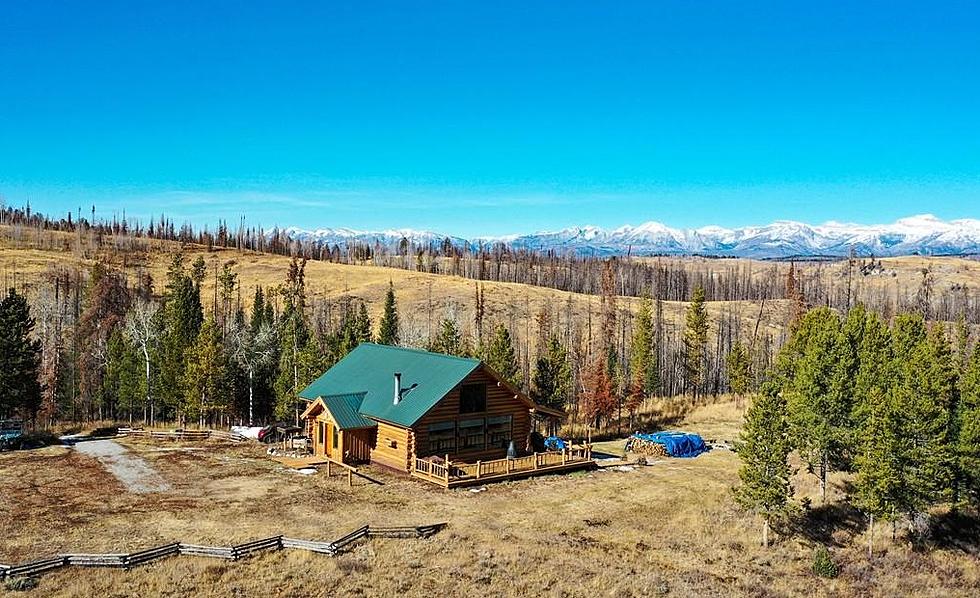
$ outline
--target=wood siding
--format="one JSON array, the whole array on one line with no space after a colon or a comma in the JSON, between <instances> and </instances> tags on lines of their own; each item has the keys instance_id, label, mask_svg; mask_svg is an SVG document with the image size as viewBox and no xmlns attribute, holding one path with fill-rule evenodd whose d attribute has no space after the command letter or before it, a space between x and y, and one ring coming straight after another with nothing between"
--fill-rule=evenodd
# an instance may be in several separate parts
<instances>
[{"instance_id":1,"label":"wood siding","mask_svg":"<svg viewBox=\"0 0 980 598\"><path fill-rule=\"evenodd\" d=\"M378 424L376 441L371 453L371 461L402 471L410 472L414 457L413 440L413 435L410 429L379 421Z\"/></svg>"},{"instance_id":2,"label":"wood siding","mask_svg":"<svg viewBox=\"0 0 980 598\"><path fill-rule=\"evenodd\" d=\"M333 448L333 436L336 424L328 410L324 410L305 420L307 433L311 440L314 456L328 456L336 460L346 462L370 462L375 438L375 428L342 430L337 429L338 439L338 448ZM321 423L323 433L321 437Z\"/></svg>"},{"instance_id":3,"label":"wood siding","mask_svg":"<svg viewBox=\"0 0 980 598\"><path fill-rule=\"evenodd\" d=\"M367 429L356 429L340 431L340 440L343 453L345 456L345 462L349 460L354 463L370 462L371 458L371 451L374 444L375 436L375 428L369 428Z\"/></svg>"},{"instance_id":4,"label":"wood siding","mask_svg":"<svg viewBox=\"0 0 980 598\"><path fill-rule=\"evenodd\" d=\"M428 452L428 426L436 423L510 415L512 419L511 439L520 455L526 454L526 446L531 424L528 405L505 387L497 384L497 380L481 366L460 383L416 423L414 427L417 455L426 456L433 453ZM485 412L460 414L460 386L477 383L487 384L487 403ZM506 458L506 448L491 447L483 449L453 452L449 453L452 458L467 461Z\"/></svg>"}]
</instances>

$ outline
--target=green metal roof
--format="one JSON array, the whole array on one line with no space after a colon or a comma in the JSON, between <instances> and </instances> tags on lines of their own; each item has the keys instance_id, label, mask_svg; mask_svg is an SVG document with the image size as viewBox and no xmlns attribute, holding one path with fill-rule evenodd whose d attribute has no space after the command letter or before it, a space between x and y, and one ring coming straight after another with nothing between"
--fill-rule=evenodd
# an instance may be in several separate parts
<instances>
[{"instance_id":1,"label":"green metal roof","mask_svg":"<svg viewBox=\"0 0 980 598\"><path fill-rule=\"evenodd\" d=\"M324 396L320 396L340 430L373 427L376 423L362 416L358 411L365 393L347 393L343 394Z\"/></svg>"},{"instance_id":2,"label":"green metal roof","mask_svg":"<svg viewBox=\"0 0 980 598\"><path fill-rule=\"evenodd\" d=\"M419 350L368 343L362 343L355 349L300 393L300 397L312 400L333 395L364 394L358 410L361 415L408 427L412 425L481 364L480 360L446 355ZM394 376L396 372L401 373L402 400L394 406Z\"/></svg>"}]
</instances>

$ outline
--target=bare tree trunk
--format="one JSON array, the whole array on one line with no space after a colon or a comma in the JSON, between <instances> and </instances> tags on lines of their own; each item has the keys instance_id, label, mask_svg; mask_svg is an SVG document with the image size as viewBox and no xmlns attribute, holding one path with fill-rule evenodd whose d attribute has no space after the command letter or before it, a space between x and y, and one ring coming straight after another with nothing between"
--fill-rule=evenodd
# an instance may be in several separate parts
<instances>
[{"instance_id":1,"label":"bare tree trunk","mask_svg":"<svg viewBox=\"0 0 980 598\"><path fill-rule=\"evenodd\" d=\"M826 504L827 484L828 456L824 453L821 458L820 469L820 481L821 499L823 504Z\"/></svg>"},{"instance_id":2,"label":"bare tree trunk","mask_svg":"<svg viewBox=\"0 0 980 598\"><path fill-rule=\"evenodd\" d=\"M872 512L869 516L869 528L868 553L869 559L873 557L873 547L874 525L874 515Z\"/></svg>"},{"instance_id":3,"label":"bare tree trunk","mask_svg":"<svg viewBox=\"0 0 980 598\"><path fill-rule=\"evenodd\" d=\"M770 525L769 516L765 516L763 524L763 532L762 536L763 542L763 547L768 549L769 545L769 535Z\"/></svg>"},{"instance_id":4,"label":"bare tree trunk","mask_svg":"<svg viewBox=\"0 0 980 598\"><path fill-rule=\"evenodd\" d=\"M253 422L253 368L249 368L249 417L248 421L250 427L254 425Z\"/></svg>"}]
</instances>

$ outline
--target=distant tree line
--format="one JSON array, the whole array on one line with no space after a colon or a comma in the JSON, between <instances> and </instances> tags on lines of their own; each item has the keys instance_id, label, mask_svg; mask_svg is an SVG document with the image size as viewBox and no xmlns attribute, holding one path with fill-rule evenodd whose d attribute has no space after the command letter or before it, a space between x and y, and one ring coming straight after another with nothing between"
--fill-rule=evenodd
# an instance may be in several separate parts
<instances>
[{"instance_id":1,"label":"distant tree line","mask_svg":"<svg viewBox=\"0 0 980 598\"><path fill-rule=\"evenodd\" d=\"M393 284L387 289L381 320L374 327L363 299L346 296L335 299L307 296L304 258L295 254L283 283L272 288L241 289L234 263L200 259L189 265L177 251L160 290L145 271L131 280L107 263L131 260L141 252L175 250L171 240L270 251L265 231L240 228L232 235L222 223L217 236L162 220L147 229L123 219L106 222L78 215L59 220L4 207L0 216L13 243L78 252L97 263L88 272L61 265L51 269L31 299L29 316L37 321L25 337L39 342L40 415L43 421L92 419L175 420L187 422L263 421L295 415L297 392L359 343L368 340L482 357L500 374L540 402L568 410L576 420L597 427L632 428L647 399L688 394L696 398L730 392L742 398L755 393L766 372L776 369L778 351L824 291L818 277L801 274L793 264L772 264L761 277L753 265L722 260L697 262L689 272L680 263L524 255L538 272L542 259L597 281L598 307L582 316L573 309L572 298L548 304L535 313L508 297L511 313L488 315L482 280L473 281L475 293L465 318L455 309L420 330L415 314L399 318ZM955 307L968 332L972 306L967 292L938 293L926 272L911 308L929 323ZM455 264L466 271L483 258L447 244L417 253L424 268ZM362 262L406 266L410 242L392 253L378 246ZM760 325L767 305L789 306L784 329L776 333ZM759 312L746 324L744 309L728 301L709 314L708 303L718 299L757 298ZM684 323L665 315L668 300L686 300ZM306 254L305 244L279 243L270 247L280 253ZM201 297L205 276L215 279L212 297ZM888 321L895 315L880 307L864 309ZM854 310L857 285L841 300ZM517 260L518 254L497 249L497 254Z\"/></svg>"},{"instance_id":2,"label":"distant tree line","mask_svg":"<svg viewBox=\"0 0 980 598\"><path fill-rule=\"evenodd\" d=\"M247 226L243 217L235 226L220 220L214 230L185 223L180 225L163 215L147 223L115 215L110 219L97 219L94 205L87 216L80 211L60 219L0 204L0 223L17 227L17 236L42 248L96 252L103 247L146 251L152 241L194 243L208 248L223 247L353 265L372 265L464 277L472 280L519 283L600 296L610 281L606 279L607 269L612 268L612 291L620 296L649 297L666 301L691 301L699 288L707 301L766 301L786 299L785 276L794 275L797 289L809 305L822 305L844 312L859 303L887 318L903 312L918 311L928 319L951 321L963 316L969 324L980 324L980 289L953 283L938 288L933 273L925 268L919 281L908 286L875 284L888 274L873 256L849 257L842 272L835 270L841 260L807 262L807 271L787 272L793 267L786 261L763 264L747 260L721 259L678 260L668 256L639 258L580 255L572 252L518 250L502 242L474 244L447 239L420 245L406 238L394 243L347 241L343 246L309 238L298 238L287 229ZM47 230L73 234L76 238L44 236Z\"/></svg>"}]
</instances>

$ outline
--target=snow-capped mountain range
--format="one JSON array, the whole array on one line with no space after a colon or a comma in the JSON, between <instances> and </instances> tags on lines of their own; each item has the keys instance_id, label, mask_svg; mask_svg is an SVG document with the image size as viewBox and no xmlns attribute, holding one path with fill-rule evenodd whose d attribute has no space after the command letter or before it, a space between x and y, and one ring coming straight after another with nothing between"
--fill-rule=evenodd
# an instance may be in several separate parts
<instances>
[{"instance_id":1,"label":"snow-capped mountain range","mask_svg":"<svg viewBox=\"0 0 980 598\"><path fill-rule=\"evenodd\" d=\"M592 226L574 227L552 232L469 239L427 231L400 229L371 232L339 228L308 230L293 227L285 230L292 238L342 245L352 241L396 247L404 237L416 245L442 244L447 237L456 247L502 242L516 249L603 256L622 255L699 255L759 258L846 256L852 251L861 256L980 254L980 220L970 219L943 221L931 215L920 215L901 219L891 224L865 225L830 222L818 226L790 221L779 221L763 226L750 226L732 229L714 226L691 229L672 228L655 221L608 230Z\"/></svg>"}]
</instances>

